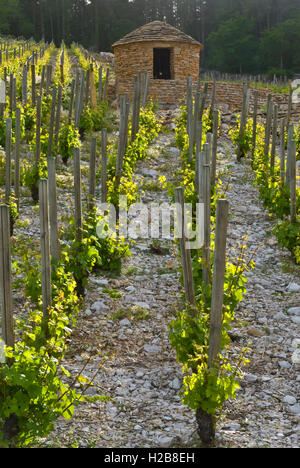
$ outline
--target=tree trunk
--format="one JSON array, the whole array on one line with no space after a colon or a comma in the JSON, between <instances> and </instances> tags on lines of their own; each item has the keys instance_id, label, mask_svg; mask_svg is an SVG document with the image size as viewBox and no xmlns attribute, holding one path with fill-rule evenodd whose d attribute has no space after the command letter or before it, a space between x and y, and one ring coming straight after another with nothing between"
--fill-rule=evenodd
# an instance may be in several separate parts
<instances>
[{"instance_id":1,"label":"tree trunk","mask_svg":"<svg viewBox=\"0 0 300 468\"><path fill-rule=\"evenodd\" d=\"M198 427L197 430L199 436L202 442L205 446L210 446L214 440L215 436L215 417L203 411L202 409L198 408L196 411L196 419Z\"/></svg>"}]
</instances>

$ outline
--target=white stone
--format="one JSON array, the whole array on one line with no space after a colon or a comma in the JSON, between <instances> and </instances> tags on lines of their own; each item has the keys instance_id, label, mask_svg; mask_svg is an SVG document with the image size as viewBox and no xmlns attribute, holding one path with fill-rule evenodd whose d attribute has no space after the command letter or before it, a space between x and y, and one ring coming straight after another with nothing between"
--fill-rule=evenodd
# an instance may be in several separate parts
<instances>
[{"instance_id":1,"label":"white stone","mask_svg":"<svg viewBox=\"0 0 300 468\"><path fill-rule=\"evenodd\" d=\"M143 168L139 170L139 172L144 175L146 176L157 177L158 175L157 171L153 169Z\"/></svg>"},{"instance_id":2,"label":"white stone","mask_svg":"<svg viewBox=\"0 0 300 468\"><path fill-rule=\"evenodd\" d=\"M300 345L300 338L295 338L292 342L291 347L294 348L298 348Z\"/></svg>"},{"instance_id":3,"label":"white stone","mask_svg":"<svg viewBox=\"0 0 300 468\"><path fill-rule=\"evenodd\" d=\"M135 302L134 305L148 310L150 309L149 303L148 305L146 302Z\"/></svg>"},{"instance_id":4,"label":"white stone","mask_svg":"<svg viewBox=\"0 0 300 468\"><path fill-rule=\"evenodd\" d=\"M5 81L1 79L0 82L0 104L5 104L6 100L6 90Z\"/></svg>"},{"instance_id":5,"label":"white stone","mask_svg":"<svg viewBox=\"0 0 300 468\"><path fill-rule=\"evenodd\" d=\"M258 379L258 377L252 374L246 374L244 378L247 382L252 383L256 382Z\"/></svg>"},{"instance_id":6,"label":"white stone","mask_svg":"<svg viewBox=\"0 0 300 468\"><path fill-rule=\"evenodd\" d=\"M105 279L92 278L90 279L92 283L97 284L97 285L105 287L109 285L109 280Z\"/></svg>"},{"instance_id":7,"label":"white stone","mask_svg":"<svg viewBox=\"0 0 300 468\"><path fill-rule=\"evenodd\" d=\"M167 448L168 447L172 444L173 440L173 438L171 437L166 436L161 438L160 438L158 442L158 446L163 448Z\"/></svg>"},{"instance_id":8,"label":"white stone","mask_svg":"<svg viewBox=\"0 0 300 468\"><path fill-rule=\"evenodd\" d=\"M292 282L288 285L287 291L290 292L299 292L300 290L300 285L296 283Z\"/></svg>"},{"instance_id":9,"label":"white stone","mask_svg":"<svg viewBox=\"0 0 300 468\"><path fill-rule=\"evenodd\" d=\"M148 344L144 345L144 350L148 353L157 353L161 351L161 348L159 346L153 345L146 345Z\"/></svg>"},{"instance_id":10,"label":"white stone","mask_svg":"<svg viewBox=\"0 0 300 468\"><path fill-rule=\"evenodd\" d=\"M124 320L123 318L120 322L120 325L123 326L130 326L131 324L131 323L126 317Z\"/></svg>"},{"instance_id":11,"label":"white stone","mask_svg":"<svg viewBox=\"0 0 300 468\"><path fill-rule=\"evenodd\" d=\"M280 361L279 364L279 366L283 368L288 369L292 366L291 365L289 362L285 361Z\"/></svg>"},{"instance_id":12,"label":"white stone","mask_svg":"<svg viewBox=\"0 0 300 468\"><path fill-rule=\"evenodd\" d=\"M102 301L97 301L91 306L91 310L93 310L97 313L98 313L102 310L107 310L108 308L108 306Z\"/></svg>"},{"instance_id":13,"label":"white stone","mask_svg":"<svg viewBox=\"0 0 300 468\"><path fill-rule=\"evenodd\" d=\"M294 414L300 414L300 404L296 404L294 405L289 407L290 412L292 412Z\"/></svg>"},{"instance_id":14,"label":"white stone","mask_svg":"<svg viewBox=\"0 0 300 468\"><path fill-rule=\"evenodd\" d=\"M137 424L137 425L134 426L134 430L138 431L142 430L142 427L141 426Z\"/></svg>"},{"instance_id":15,"label":"white stone","mask_svg":"<svg viewBox=\"0 0 300 468\"><path fill-rule=\"evenodd\" d=\"M286 403L290 405L294 405L296 402L296 398L292 396L288 395L283 398L283 403Z\"/></svg>"},{"instance_id":16,"label":"white stone","mask_svg":"<svg viewBox=\"0 0 300 468\"><path fill-rule=\"evenodd\" d=\"M291 315L296 316L300 316L300 307L291 307L293 308L289 308L287 311L288 314Z\"/></svg>"},{"instance_id":17,"label":"white stone","mask_svg":"<svg viewBox=\"0 0 300 468\"><path fill-rule=\"evenodd\" d=\"M300 325L300 316L293 316L291 320L292 320L292 322L298 325L299 323Z\"/></svg>"},{"instance_id":18,"label":"white stone","mask_svg":"<svg viewBox=\"0 0 300 468\"><path fill-rule=\"evenodd\" d=\"M171 385L172 388L176 390L179 390L181 388L181 384L178 378L176 377L175 377L172 382Z\"/></svg>"},{"instance_id":19,"label":"white stone","mask_svg":"<svg viewBox=\"0 0 300 468\"><path fill-rule=\"evenodd\" d=\"M296 349L293 353L291 359L293 364L300 364L300 349Z\"/></svg>"},{"instance_id":20,"label":"white stone","mask_svg":"<svg viewBox=\"0 0 300 468\"><path fill-rule=\"evenodd\" d=\"M276 313L278 314L275 314L273 318L276 320L286 320L288 318L284 313L280 312Z\"/></svg>"}]
</instances>

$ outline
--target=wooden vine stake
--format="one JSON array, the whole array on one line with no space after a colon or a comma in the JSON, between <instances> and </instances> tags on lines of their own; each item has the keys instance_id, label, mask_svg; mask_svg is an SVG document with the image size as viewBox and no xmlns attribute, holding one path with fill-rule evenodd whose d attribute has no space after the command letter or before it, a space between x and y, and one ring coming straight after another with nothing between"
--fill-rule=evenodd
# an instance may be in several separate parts
<instances>
[{"instance_id":1,"label":"wooden vine stake","mask_svg":"<svg viewBox=\"0 0 300 468\"><path fill-rule=\"evenodd\" d=\"M254 94L254 98L253 117L253 128L252 137L251 164L253 170L254 164L255 152L256 148L257 132L257 121L258 101L258 92L259 91L255 90Z\"/></svg>"},{"instance_id":2,"label":"wooden vine stake","mask_svg":"<svg viewBox=\"0 0 300 468\"><path fill-rule=\"evenodd\" d=\"M214 264L211 305L210 318L210 331L209 342L208 365L208 369L218 369L218 358L220 351L222 324L223 298L224 294L224 285L226 254L226 244L228 217L228 211L229 205L228 200L217 200L216 224L215 241ZM198 427L198 432L201 439L205 444L211 444L215 437L215 417L199 408L196 411L196 416Z\"/></svg>"},{"instance_id":3,"label":"wooden vine stake","mask_svg":"<svg viewBox=\"0 0 300 468\"><path fill-rule=\"evenodd\" d=\"M63 92L62 86L59 86L58 89L57 101L57 105L55 121L55 128L54 132L55 138L55 147L56 153L58 150L58 146L59 138L61 114L62 98L62 90Z\"/></svg>"},{"instance_id":4,"label":"wooden vine stake","mask_svg":"<svg viewBox=\"0 0 300 468\"><path fill-rule=\"evenodd\" d=\"M91 138L90 157L89 178L89 195L88 206L90 211L92 211L95 206L95 199L96 177L96 138Z\"/></svg>"},{"instance_id":5,"label":"wooden vine stake","mask_svg":"<svg viewBox=\"0 0 300 468\"><path fill-rule=\"evenodd\" d=\"M90 68L90 89L91 101L91 105L92 109L96 109L97 103L96 94L96 90L94 72L93 66L91 63Z\"/></svg>"},{"instance_id":6,"label":"wooden vine stake","mask_svg":"<svg viewBox=\"0 0 300 468\"><path fill-rule=\"evenodd\" d=\"M200 91L201 90L197 89L195 97L194 107L194 111L192 117L191 134L189 140L189 160L191 161L193 157L193 153L196 139L197 126L198 120L200 101Z\"/></svg>"},{"instance_id":7,"label":"wooden vine stake","mask_svg":"<svg viewBox=\"0 0 300 468\"><path fill-rule=\"evenodd\" d=\"M223 306L224 284L226 253L226 246L227 228L228 220L229 202L223 198L217 201L215 238L214 264L212 288L212 293L210 319L209 357L208 362L209 367L212 367L220 352L220 346L222 322L222 310Z\"/></svg>"},{"instance_id":8,"label":"wooden vine stake","mask_svg":"<svg viewBox=\"0 0 300 468\"><path fill-rule=\"evenodd\" d=\"M5 344L10 347L14 347L14 331L13 320L12 297L11 263L10 242L10 231L9 208L7 205L1 205L0 208L0 299L1 317L2 337Z\"/></svg>"},{"instance_id":9,"label":"wooden vine stake","mask_svg":"<svg viewBox=\"0 0 300 468\"><path fill-rule=\"evenodd\" d=\"M115 179L116 188L119 186L121 178L123 166L123 161L126 149L128 134L128 129L129 107L129 102L127 94L125 97L121 98L120 107L120 122L119 137L118 148L116 168Z\"/></svg>"},{"instance_id":10,"label":"wooden vine stake","mask_svg":"<svg viewBox=\"0 0 300 468\"><path fill-rule=\"evenodd\" d=\"M106 203L107 201L107 129L102 129L102 150L101 171L101 203Z\"/></svg>"},{"instance_id":11,"label":"wooden vine stake","mask_svg":"<svg viewBox=\"0 0 300 468\"><path fill-rule=\"evenodd\" d=\"M241 144L243 137L247 121L247 95L248 87L246 83L243 84L242 99L242 107L240 119L239 140L239 142L237 150L237 158L239 161L242 156Z\"/></svg>"},{"instance_id":12,"label":"wooden vine stake","mask_svg":"<svg viewBox=\"0 0 300 468\"><path fill-rule=\"evenodd\" d=\"M103 93L102 100L105 101L108 99L108 87L109 83L110 71L108 67L106 71L104 86L103 89Z\"/></svg>"},{"instance_id":13,"label":"wooden vine stake","mask_svg":"<svg viewBox=\"0 0 300 468\"><path fill-rule=\"evenodd\" d=\"M292 106L292 103L293 89L291 84L290 83L289 90L288 106L286 122L286 126L287 128L290 123L291 117Z\"/></svg>"},{"instance_id":14,"label":"wooden vine stake","mask_svg":"<svg viewBox=\"0 0 300 468\"><path fill-rule=\"evenodd\" d=\"M266 122L265 129L264 150L264 154L266 158L267 160L269 156L270 137L272 120L273 108L272 96L270 93L268 96L267 105L267 109Z\"/></svg>"},{"instance_id":15,"label":"wooden vine stake","mask_svg":"<svg viewBox=\"0 0 300 468\"><path fill-rule=\"evenodd\" d=\"M193 84L191 76L187 81L187 94L186 98L187 116L187 132L190 142L192 135L193 115L193 97L192 86Z\"/></svg>"},{"instance_id":16,"label":"wooden vine stake","mask_svg":"<svg viewBox=\"0 0 300 468\"><path fill-rule=\"evenodd\" d=\"M15 129L15 165L14 182L15 194L18 212L19 212L20 200L20 154L21 132L21 110L18 106L18 108L16 108Z\"/></svg>"},{"instance_id":17,"label":"wooden vine stake","mask_svg":"<svg viewBox=\"0 0 300 468\"><path fill-rule=\"evenodd\" d=\"M286 171L286 183L289 187L290 184L291 172L291 165L290 158L291 156L290 145L293 139L294 132L294 128L293 124L289 124L288 129L288 135L287 152Z\"/></svg>"},{"instance_id":18,"label":"wooden vine stake","mask_svg":"<svg viewBox=\"0 0 300 468\"><path fill-rule=\"evenodd\" d=\"M28 74L28 70L26 65L25 64L23 68L22 83L22 102L26 107L27 103L27 86Z\"/></svg>"},{"instance_id":19,"label":"wooden vine stake","mask_svg":"<svg viewBox=\"0 0 300 468\"><path fill-rule=\"evenodd\" d=\"M139 73L138 75L134 77L134 96L133 109L132 122L131 141L134 141L139 130L140 109L141 103L141 74Z\"/></svg>"},{"instance_id":20,"label":"wooden vine stake","mask_svg":"<svg viewBox=\"0 0 300 468\"><path fill-rule=\"evenodd\" d=\"M52 99L51 110L49 128L49 137L48 142L47 157L51 157L52 155L53 139L54 127L55 119L56 99L57 89L54 87L52 91Z\"/></svg>"},{"instance_id":21,"label":"wooden vine stake","mask_svg":"<svg viewBox=\"0 0 300 468\"><path fill-rule=\"evenodd\" d=\"M69 110L68 123L71 124L73 115L74 101L75 95L75 91L76 81L74 78L72 81L71 88L70 101Z\"/></svg>"},{"instance_id":22,"label":"wooden vine stake","mask_svg":"<svg viewBox=\"0 0 300 468\"><path fill-rule=\"evenodd\" d=\"M296 197L296 141L292 140L290 143L288 151L289 151L290 171L290 212L291 222L292 224L296 223L297 214Z\"/></svg>"},{"instance_id":23,"label":"wooden vine stake","mask_svg":"<svg viewBox=\"0 0 300 468\"><path fill-rule=\"evenodd\" d=\"M75 200L75 217L76 239L79 242L81 242L83 237L82 224L82 210L81 187L81 176L80 153L80 148L74 148L74 153L73 157L74 163L74 178Z\"/></svg>"},{"instance_id":24,"label":"wooden vine stake","mask_svg":"<svg viewBox=\"0 0 300 468\"><path fill-rule=\"evenodd\" d=\"M271 155L270 166L272 170L274 170L275 160L275 155L277 140L277 134L278 114L278 105L274 103L273 125L272 128L272 138Z\"/></svg>"},{"instance_id":25,"label":"wooden vine stake","mask_svg":"<svg viewBox=\"0 0 300 468\"><path fill-rule=\"evenodd\" d=\"M59 262L59 235L58 231L57 208L57 197L56 174L56 160L52 157L47 157L48 177L48 185L49 207L50 235L50 247L51 259L55 262Z\"/></svg>"},{"instance_id":26,"label":"wooden vine stake","mask_svg":"<svg viewBox=\"0 0 300 468\"><path fill-rule=\"evenodd\" d=\"M210 165L209 161L210 157L210 153L209 144L205 143L203 146L204 155L203 174L203 192L204 214L204 235L203 258L203 279L204 283L208 285L210 282L210 263L211 265L210 256L211 228L210 224L211 218L211 187L210 183L211 179L210 172Z\"/></svg>"},{"instance_id":27,"label":"wooden vine stake","mask_svg":"<svg viewBox=\"0 0 300 468\"><path fill-rule=\"evenodd\" d=\"M211 185L214 186L216 181L216 172L217 154L218 134L219 114L218 110L213 110L213 128L212 149L211 170Z\"/></svg>"},{"instance_id":28,"label":"wooden vine stake","mask_svg":"<svg viewBox=\"0 0 300 468\"><path fill-rule=\"evenodd\" d=\"M194 287L193 277L191 256L190 251L187 247L186 230L186 223L184 201L184 192L183 188L179 187L175 189L176 214L177 220L178 231L180 238L180 243L181 259L183 275L185 293L186 301L191 307L191 312L194 316L196 313L196 303Z\"/></svg>"},{"instance_id":29,"label":"wooden vine stake","mask_svg":"<svg viewBox=\"0 0 300 468\"><path fill-rule=\"evenodd\" d=\"M88 107L90 99L90 70L89 68L86 72L85 89L85 107Z\"/></svg>"},{"instance_id":30,"label":"wooden vine stake","mask_svg":"<svg viewBox=\"0 0 300 468\"><path fill-rule=\"evenodd\" d=\"M48 179L40 179L39 184L40 215L40 231L41 253L42 284L42 294L43 310L43 314L45 321L45 325L47 324L49 316L49 311L52 302L51 297L51 272L50 249L49 219L48 190Z\"/></svg>"},{"instance_id":31,"label":"wooden vine stake","mask_svg":"<svg viewBox=\"0 0 300 468\"><path fill-rule=\"evenodd\" d=\"M6 166L5 171L5 202L8 206L10 204L11 184L11 152L12 130L12 121L9 117L7 120L6 118L6 130L5 151L6 157L5 162Z\"/></svg>"},{"instance_id":32,"label":"wooden vine stake","mask_svg":"<svg viewBox=\"0 0 300 468\"><path fill-rule=\"evenodd\" d=\"M195 168L195 188L198 196L198 200L200 200L200 177L202 177L203 173L203 168L201 163L202 159L201 153L202 137L202 122L199 121L197 124L196 131L196 147Z\"/></svg>"},{"instance_id":33,"label":"wooden vine stake","mask_svg":"<svg viewBox=\"0 0 300 468\"><path fill-rule=\"evenodd\" d=\"M81 75L80 88L77 96L76 103L75 120L75 124L76 128L79 128L80 120L83 108L84 92L85 78L85 74L84 70L82 70Z\"/></svg>"},{"instance_id":34,"label":"wooden vine stake","mask_svg":"<svg viewBox=\"0 0 300 468\"><path fill-rule=\"evenodd\" d=\"M36 104L36 81L35 70L35 66L33 63L31 66L31 73L32 93L32 105L35 106Z\"/></svg>"},{"instance_id":35,"label":"wooden vine stake","mask_svg":"<svg viewBox=\"0 0 300 468\"><path fill-rule=\"evenodd\" d=\"M42 103L41 96L38 96L36 102L37 102L36 111L36 138L35 153L35 157L36 165L38 165L40 160L41 144L41 121Z\"/></svg>"},{"instance_id":36,"label":"wooden vine stake","mask_svg":"<svg viewBox=\"0 0 300 468\"><path fill-rule=\"evenodd\" d=\"M207 95L208 89L208 82L205 82L203 92L201 101L200 106L199 116L199 120L202 121L202 119L204 111Z\"/></svg>"},{"instance_id":37,"label":"wooden vine stake","mask_svg":"<svg viewBox=\"0 0 300 468\"><path fill-rule=\"evenodd\" d=\"M102 102L103 98L103 66L100 66L98 73L99 81L99 90L98 88L99 96L99 102Z\"/></svg>"},{"instance_id":38,"label":"wooden vine stake","mask_svg":"<svg viewBox=\"0 0 300 468\"><path fill-rule=\"evenodd\" d=\"M145 72L144 75L143 87L142 96L142 107L145 107L147 103L149 89L150 79L150 74L147 72Z\"/></svg>"},{"instance_id":39,"label":"wooden vine stake","mask_svg":"<svg viewBox=\"0 0 300 468\"><path fill-rule=\"evenodd\" d=\"M281 117L280 122L280 172L281 184L284 185L285 181L285 119Z\"/></svg>"},{"instance_id":40,"label":"wooden vine stake","mask_svg":"<svg viewBox=\"0 0 300 468\"><path fill-rule=\"evenodd\" d=\"M4 111L6 100L6 85L5 80L0 79L0 118L3 119Z\"/></svg>"}]
</instances>

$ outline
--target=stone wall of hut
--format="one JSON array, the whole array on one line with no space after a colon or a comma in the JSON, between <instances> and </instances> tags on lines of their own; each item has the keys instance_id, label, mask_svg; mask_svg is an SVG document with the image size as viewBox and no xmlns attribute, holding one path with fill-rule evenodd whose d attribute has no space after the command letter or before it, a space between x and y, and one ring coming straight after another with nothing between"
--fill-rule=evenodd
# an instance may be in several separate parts
<instances>
[{"instance_id":1,"label":"stone wall of hut","mask_svg":"<svg viewBox=\"0 0 300 468\"><path fill-rule=\"evenodd\" d=\"M154 41L152 42L137 42L116 46L114 50L115 56L115 65L117 96L127 94L132 98L133 92L133 81L138 72L148 72L150 76L149 97L167 107L180 104L184 97L186 86L187 78L192 77L195 82L199 79L199 68L200 46L196 44L184 43L178 43L162 41ZM153 79L153 48L171 48L171 66L172 80L158 79Z\"/></svg>"}]
</instances>

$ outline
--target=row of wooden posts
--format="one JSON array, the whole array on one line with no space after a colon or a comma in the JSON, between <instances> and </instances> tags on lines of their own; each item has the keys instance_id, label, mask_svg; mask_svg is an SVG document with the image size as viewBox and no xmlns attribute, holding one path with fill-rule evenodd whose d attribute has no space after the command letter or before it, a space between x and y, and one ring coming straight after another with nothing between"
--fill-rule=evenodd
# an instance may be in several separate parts
<instances>
[{"instance_id":1,"label":"row of wooden posts","mask_svg":"<svg viewBox=\"0 0 300 468\"><path fill-rule=\"evenodd\" d=\"M0 80L0 118L3 118L3 115L6 102L6 94L8 91L9 101L10 112L15 111L17 106L17 80L15 75L10 74L8 83L7 69L5 66L3 80ZM28 71L30 66L31 76L31 95L32 105L36 104L37 89L36 78L36 65L32 63L31 65L25 64L22 71L22 103L25 107L28 102ZM52 65L43 65L42 70L41 82L39 88L41 94L45 88L46 95L49 93L52 78Z\"/></svg>"},{"instance_id":2,"label":"row of wooden posts","mask_svg":"<svg viewBox=\"0 0 300 468\"><path fill-rule=\"evenodd\" d=\"M215 89L216 85L214 81L211 102L211 110L213 117L213 132L206 135L206 143L202 147L202 120L207 94L207 83L204 84L203 93L200 92L200 82L198 82L194 99L192 89L192 79L188 79L187 86L187 131L189 138L189 160L192 161L195 147L195 186L198 202L203 204L204 238L203 249L203 280L205 284L212 283L212 294L210 318L210 328L209 367L219 353L222 322L222 315L226 250L226 241L229 203L225 200L217 200L213 278L210 278L211 267L210 263L211 221L211 192L216 180L216 160L219 118L219 114L215 107ZM291 102L289 98L288 114L286 119L282 118L280 122L280 162L282 183L288 184L290 188L291 204L291 222L296 222L296 143L293 139L294 127L290 122L291 114ZM187 247L187 240L184 234L186 222L184 212L184 188L178 188L175 192L175 199L181 206L181 225L183 230L180 245L182 268L186 300L191 306L192 313L196 313L196 303L194 287L191 254ZM272 132L271 157L270 162L272 168L275 163L275 151L277 146L278 114L277 105L272 102L272 97L270 94L268 98L264 149L265 155L269 157L271 132ZM245 129L249 112L250 92L246 83L243 87L243 93L241 117L240 136ZM253 125L252 159L256 148L257 125L258 92L254 90ZM288 133L287 159L285 162L285 133L286 129Z\"/></svg>"},{"instance_id":3,"label":"row of wooden posts","mask_svg":"<svg viewBox=\"0 0 300 468\"><path fill-rule=\"evenodd\" d=\"M269 162L271 170L275 167L276 150L279 144L280 169L281 181L282 185L286 184L290 189L290 215L292 224L296 221L296 179L297 175L296 166L296 142L294 139L294 126L291 122L292 94L290 91L288 102L287 116L281 118L278 126L278 105L273 102L271 93L267 96L267 103L264 141L264 153L265 157ZM244 82L243 88L242 109L241 114L239 135L241 139L246 127L249 113L251 91ZM256 89L254 92L253 117L253 128L251 150L252 166L253 166L257 137L257 126L258 122L257 118L258 106L258 92ZM285 138L287 133L287 153ZM280 137L278 138L278 127Z\"/></svg>"},{"instance_id":4,"label":"row of wooden posts","mask_svg":"<svg viewBox=\"0 0 300 468\"><path fill-rule=\"evenodd\" d=\"M217 71L211 71L208 70L201 72L201 80L213 80L231 82L229 81L234 81L242 83L246 82L251 83L264 83L267 85L286 85L290 81L288 77L284 76L283 78L279 78L275 75L271 78L265 75L261 74L256 75L236 74L225 73Z\"/></svg>"},{"instance_id":5,"label":"row of wooden posts","mask_svg":"<svg viewBox=\"0 0 300 468\"><path fill-rule=\"evenodd\" d=\"M222 323L222 312L223 304L227 229L229 205L227 200L220 198L217 202L213 279L211 275L211 194L216 181L216 161L218 137L219 113L215 106L215 88L216 84L214 81L210 108L213 118L213 126L212 133L208 132L206 136L206 143L202 144L202 119L207 97L208 82L204 84L203 93L200 92L200 80L198 81L194 98L192 88L193 84L191 77L187 82L187 131L189 138L189 160L192 161L195 148L195 188L199 205L203 205L203 210L199 210L198 213L203 213L203 227L197 226L198 233L202 230L204 235L202 251L203 259L203 282L208 285L212 282L212 294L210 318L209 367L219 355ZM181 207L180 213L181 219L177 221L182 228L180 243L181 260L186 300L191 307L191 313L196 316L196 301L193 278L192 260L185 233L187 221L184 206L184 189L180 187L175 190L175 200Z\"/></svg>"},{"instance_id":6,"label":"row of wooden posts","mask_svg":"<svg viewBox=\"0 0 300 468\"><path fill-rule=\"evenodd\" d=\"M56 177L56 160L52 155L52 144L55 125L59 124L58 111L61 104L60 97L56 105L57 90L53 87L47 159L48 173L48 179L39 180L40 227L41 262L42 280L43 315L47 321L49 308L51 307L51 261L60 259L60 247L58 233ZM11 119L7 119L6 126L6 150L5 205L0 206L1 215L0 222L0 248L1 252L0 261L0 309L2 311L2 333L4 341L8 346L13 346L14 341L11 292L10 243L10 235L9 202L11 187ZM74 205L76 236L77 241L82 241L82 194L80 152L79 148L75 148L73 158L74 182ZM96 195L96 174L97 170L96 155L96 138L92 138L90 149L90 160L88 206L91 211L95 203ZM101 151L101 203L107 203L107 130L102 128L101 135L102 144ZM19 202L19 165L20 133L16 132L15 161L15 184L18 183L15 193ZM126 146L123 139L119 137L118 152L118 158L116 170L116 176L122 172L122 162ZM36 141L36 161L39 157L41 112L40 104L42 96L38 96L37 128ZM81 80L81 85L75 101L75 119L78 119L78 111L83 101L84 82ZM127 97L122 100L121 105L129 111L129 103ZM140 109L141 99L139 104L133 107L133 120L135 117L137 108ZM121 133L121 126L125 124L122 116L119 135L127 135L126 131ZM145 94L137 90L135 99ZM16 130L19 129L19 118L17 118ZM58 97L61 96L61 86L58 91ZM21 114L17 107L17 116ZM72 111L70 107L70 118L72 118ZM127 133L128 131L128 119L127 121Z\"/></svg>"},{"instance_id":7,"label":"row of wooden posts","mask_svg":"<svg viewBox=\"0 0 300 468\"><path fill-rule=\"evenodd\" d=\"M90 99L93 108L95 108L97 103L93 66L91 65L90 69L86 73L84 77L84 71L78 73L72 83L71 90L71 105L73 105L74 93L77 94L83 83L82 93L85 93L85 106ZM6 93L8 88L10 110L14 111L17 105L16 98L16 90L17 84L15 75L10 74L9 86L7 86L7 68L4 66L4 78L1 82L0 89L0 117L3 116L6 99ZM45 90L46 95L50 93L50 88L53 76L53 66L50 64L42 66L41 82L39 86L39 91L41 95ZM107 68L105 78L103 77L104 71L103 65L98 69L99 77L99 102L107 100L109 77L109 68ZM24 64L22 75L22 104L27 106L28 100L28 74L29 66ZM31 100L33 105L36 105L38 89L36 82L36 65L32 63L30 66L31 76ZM61 81L63 85L64 82L64 53L62 52L60 59ZM76 122L79 124L77 118Z\"/></svg>"},{"instance_id":8,"label":"row of wooden posts","mask_svg":"<svg viewBox=\"0 0 300 468\"><path fill-rule=\"evenodd\" d=\"M129 97L127 94L120 97L120 123L118 147L115 180L116 187L119 186L121 178L123 166L123 161L128 141L129 118L130 104ZM134 77L134 90L133 105L132 118L131 141L134 141L139 130L140 113L141 107L145 106L147 102L149 86L149 79L150 77L148 73L138 73L138 75Z\"/></svg>"},{"instance_id":9,"label":"row of wooden posts","mask_svg":"<svg viewBox=\"0 0 300 468\"><path fill-rule=\"evenodd\" d=\"M47 157L48 179L40 179L39 184L40 230L41 261L42 281L43 314L46 320L51 306L51 260L58 261L60 257L60 249L57 210L56 165L56 159L51 156ZM5 205L0 205L0 309L2 313L2 335L5 343L12 347L14 343L11 291L10 229L9 204L10 185L10 150L6 155L6 192ZM74 148L74 186L76 241L82 241L82 200L80 152L79 148ZM96 138L91 139L88 205L90 210L94 206L96 195ZM101 188L101 200L104 204L107 200L107 130L103 128L102 133ZM8 124L7 129L7 147L10 147L10 128Z\"/></svg>"},{"instance_id":10,"label":"row of wooden posts","mask_svg":"<svg viewBox=\"0 0 300 468\"><path fill-rule=\"evenodd\" d=\"M19 58L23 57L24 53L31 48L31 41L27 41L20 44L16 47L14 47L10 49L11 45L10 43L6 42L7 43L4 42L0 43L0 67L2 64L3 60L9 61L9 55L12 55L12 59L14 60L18 57Z\"/></svg>"}]
</instances>

